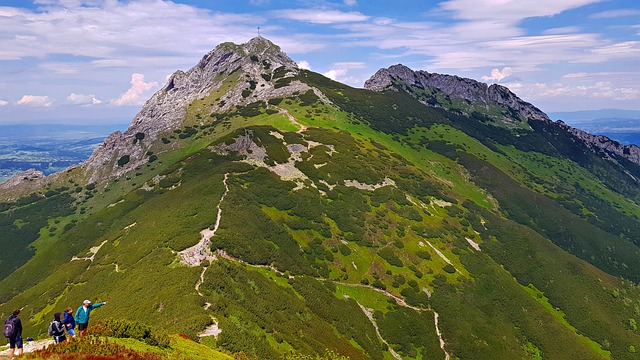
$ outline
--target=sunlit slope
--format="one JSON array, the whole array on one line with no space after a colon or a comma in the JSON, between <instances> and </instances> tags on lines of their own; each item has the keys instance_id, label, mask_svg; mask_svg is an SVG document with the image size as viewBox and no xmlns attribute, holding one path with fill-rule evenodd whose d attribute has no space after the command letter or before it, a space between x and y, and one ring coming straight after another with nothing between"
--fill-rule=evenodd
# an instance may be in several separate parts
<instances>
[{"instance_id":1,"label":"sunlit slope","mask_svg":"<svg viewBox=\"0 0 640 360\"><path fill-rule=\"evenodd\" d=\"M636 280L639 261L636 236L638 209L632 201L638 195L620 170L587 155L571 156L580 148L560 148L561 135L533 129L517 134L441 109L428 108L401 93L378 93L350 88L304 71L298 78L320 89L333 104L326 104L312 91L256 103L211 117L188 111L184 126L151 146L154 160L121 178L80 190L71 185L48 198L75 196L75 213L53 213L34 244L36 254L0 283L0 313L22 306L26 334L43 335L52 313L87 298L108 300L110 304L94 312L95 319L110 316L138 320L195 338L215 322L222 333L200 339L203 343L272 360L291 350L319 355L329 349L354 359L415 359L457 357L462 359L565 358L633 358L640 341L635 325L640 313L639 292L634 284L619 277ZM599 171L612 173L609 183Z\"/></svg>"}]
</instances>

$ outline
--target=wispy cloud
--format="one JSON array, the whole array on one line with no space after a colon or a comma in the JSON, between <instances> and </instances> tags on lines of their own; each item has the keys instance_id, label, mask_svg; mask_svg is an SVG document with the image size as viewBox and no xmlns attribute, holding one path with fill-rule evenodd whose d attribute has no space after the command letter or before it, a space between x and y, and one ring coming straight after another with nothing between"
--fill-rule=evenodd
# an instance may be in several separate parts
<instances>
[{"instance_id":1,"label":"wispy cloud","mask_svg":"<svg viewBox=\"0 0 640 360\"><path fill-rule=\"evenodd\" d=\"M624 101L640 99L640 89L628 87L616 87L611 82L605 81L601 81L584 85L549 84L545 83L538 83L527 86L519 86L520 90L532 98L559 97L573 97L600 98L620 101Z\"/></svg>"},{"instance_id":2,"label":"wispy cloud","mask_svg":"<svg viewBox=\"0 0 640 360\"><path fill-rule=\"evenodd\" d=\"M577 26L567 26L565 27L560 27L548 29L543 31L543 34L548 35L566 34L577 33L581 32L581 28Z\"/></svg>"},{"instance_id":3,"label":"wispy cloud","mask_svg":"<svg viewBox=\"0 0 640 360\"><path fill-rule=\"evenodd\" d=\"M615 9L617 10L612 10L596 13L590 16L590 18L595 19L604 19L624 17L628 17L633 16L637 17L640 16L640 9Z\"/></svg>"},{"instance_id":4,"label":"wispy cloud","mask_svg":"<svg viewBox=\"0 0 640 360\"><path fill-rule=\"evenodd\" d=\"M336 10L318 9L290 9L286 10L281 10L272 12L273 17L318 24L334 24L339 23L360 22L368 20L370 17L358 12L344 12Z\"/></svg>"},{"instance_id":5,"label":"wispy cloud","mask_svg":"<svg viewBox=\"0 0 640 360\"><path fill-rule=\"evenodd\" d=\"M0 106L5 106L9 104L9 102L4 100L0 100Z\"/></svg>"},{"instance_id":6,"label":"wispy cloud","mask_svg":"<svg viewBox=\"0 0 640 360\"><path fill-rule=\"evenodd\" d=\"M440 4L441 10L452 12L455 18L469 20L486 20L503 21L516 23L523 19L534 17L551 16L559 14L567 10L598 2L599 0L566 0L562 1L552 0L524 1L492 0L449 0Z\"/></svg>"},{"instance_id":7,"label":"wispy cloud","mask_svg":"<svg viewBox=\"0 0 640 360\"><path fill-rule=\"evenodd\" d=\"M144 74L134 73L131 78L131 87L117 99L113 100L113 104L117 106L126 106L139 105L143 103L146 99L143 95L149 95L150 92L158 88L157 82L144 82Z\"/></svg>"},{"instance_id":8,"label":"wispy cloud","mask_svg":"<svg viewBox=\"0 0 640 360\"><path fill-rule=\"evenodd\" d=\"M27 57L42 57L48 54L67 54L77 56L84 56L98 60L115 60L121 63L125 59L152 58L162 56L199 56L209 50L221 40L230 41L244 40L247 34L255 32L254 24L261 24L264 19L250 14L214 13L210 11L168 1L154 1L150 3L145 1L40 1L41 11L18 8L1 7L3 20L0 24L0 33L16 35L3 38L3 45L0 49L0 60L18 60Z\"/></svg>"},{"instance_id":9,"label":"wispy cloud","mask_svg":"<svg viewBox=\"0 0 640 360\"><path fill-rule=\"evenodd\" d=\"M37 107L50 107L53 105L53 101L47 96L25 95L15 104L19 105L23 105Z\"/></svg>"}]
</instances>

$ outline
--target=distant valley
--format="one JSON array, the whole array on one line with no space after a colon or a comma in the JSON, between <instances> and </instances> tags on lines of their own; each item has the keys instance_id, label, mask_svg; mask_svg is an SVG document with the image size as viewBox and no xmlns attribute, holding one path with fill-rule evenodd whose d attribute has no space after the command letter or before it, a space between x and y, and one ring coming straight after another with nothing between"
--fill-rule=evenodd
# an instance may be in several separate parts
<instances>
[{"instance_id":1,"label":"distant valley","mask_svg":"<svg viewBox=\"0 0 640 360\"><path fill-rule=\"evenodd\" d=\"M55 124L21 125L0 125L0 183L19 172L33 168L47 175L64 169L72 165L80 163L88 158L96 147L111 133L118 130L123 130L127 129L127 124L105 125L65 125Z\"/></svg>"}]
</instances>

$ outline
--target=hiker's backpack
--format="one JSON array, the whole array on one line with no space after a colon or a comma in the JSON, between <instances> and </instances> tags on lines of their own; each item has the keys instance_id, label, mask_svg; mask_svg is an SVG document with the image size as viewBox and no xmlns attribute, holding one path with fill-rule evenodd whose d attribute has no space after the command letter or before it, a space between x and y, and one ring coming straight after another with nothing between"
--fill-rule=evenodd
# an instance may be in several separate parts
<instances>
[{"instance_id":1,"label":"hiker's backpack","mask_svg":"<svg viewBox=\"0 0 640 360\"><path fill-rule=\"evenodd\" d=\"M49 326L48 329L48 335L53 336L57 335L58 333L58 328L59 327L55 326L56 321L52 321Z\"/></svg>"},{"instance_id":2,"label":"hiker's backpack","mask_svg":"<svg viewBox=\"0 0 640 360\"><path fill-rule=\"evenodd\" d=\"M3 333L6 338L12 338L15 336L16 332L15 325L15 321L10 317L5 320Z\"/></svg>"}]
</instances>

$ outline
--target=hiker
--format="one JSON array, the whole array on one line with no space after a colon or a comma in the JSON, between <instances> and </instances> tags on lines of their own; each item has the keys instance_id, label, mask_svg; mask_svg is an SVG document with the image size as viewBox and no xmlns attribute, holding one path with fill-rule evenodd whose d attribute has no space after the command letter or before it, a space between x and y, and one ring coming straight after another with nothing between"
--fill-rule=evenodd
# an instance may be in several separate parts
<instances>
[{"instance_id":1,"label":"hiker","mask_svg":"<svg viewBox=\"0 0 640 360\"><path fill-rule=\"evenodd\" d=\"M96 308L100 307L107 304L107 302L101 302L96 304L92 304L90 300L84 300L82 306L77 309L75 316L76 322L78 326L78 330L80 331L79 336L82 337L86 335L86 330L88 326L91 311Z\"/></svg>"},{"instance_id":2,"label":"hiker","mask_svg":"<svg viewBox=\"0 0 640 360\"><path fill-rule=\"evenodd\" d=\"M21 309L15 309L12 313L5 321L4 326L4 334L9 340L10 346L9 359L12 360L14 359L14 353L16 348L18 349L17 356L21 356L23 353L22 326L21 321L18 317Z\"/></svg>"},{"instance_id":3,"label":"hiker","mask_svg":"<svg viewBox=\"0 0 640 360\"><path fill-rule=\"evenodd\" d=\"M54 320L51 322L48 330L48 334L53 337L56 344L63 342L67 339L64 334L64 327L61 322L62 314L63 313L57 312L54 315Z\"/></svg>"},{"instance_id":4,"label":"hiker","mask_svg":"<svg viewBox=\"0 0 640 360\"><path fill-rule=\"evenodd\" d=\"M63 315L63 318L62 323L68 334L69 334L70 338L75 338L76 334L74 329L76 324L76 322L73 316L73 309L69 306L65 311Z\"/></svg>"}]
</instances>

